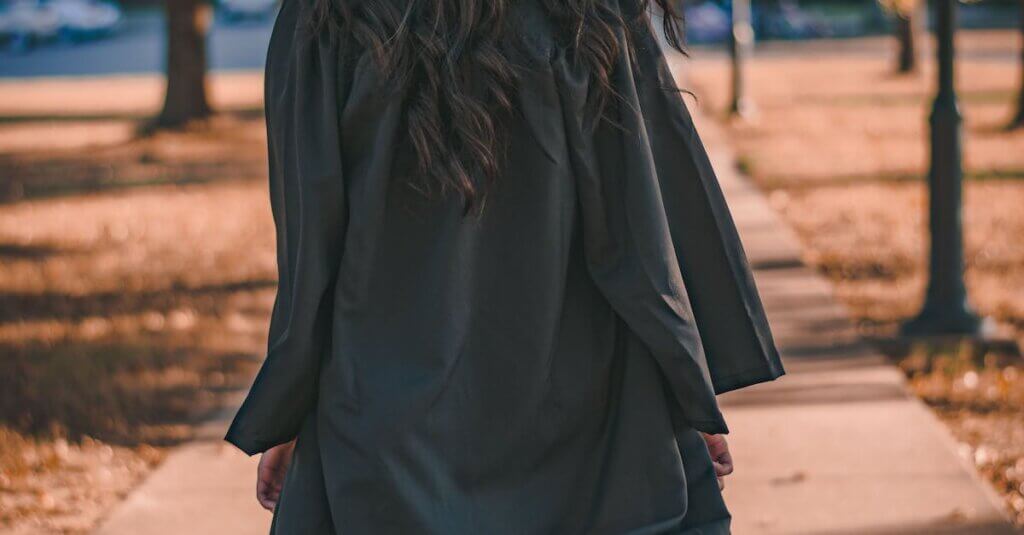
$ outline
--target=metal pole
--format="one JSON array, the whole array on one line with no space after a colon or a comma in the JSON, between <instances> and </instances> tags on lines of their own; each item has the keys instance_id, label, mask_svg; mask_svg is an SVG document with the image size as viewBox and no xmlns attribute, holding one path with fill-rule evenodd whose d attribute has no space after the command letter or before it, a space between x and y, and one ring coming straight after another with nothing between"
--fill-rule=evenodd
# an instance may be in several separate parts
<instances>
[{"instance_id":1,"label":"metal pole","mask_svg":"<svg viewBox=\"0 0 1024 535\"><path fill-rule=\"evenodd\" d=\"M934 2L936 21L936 38L938 46L938 90L930 118L931 136L929 223L931 241L929 279L925 303L918 316L903 325L903 332L910 335L979 334L984 322L969 306L963 276L964 264L962 230L962 119L959 111L954 83L954 41L957 0L938 0Z\"/></svg>"},{"instance_id":2,"label":"metal pole","mask_svg":"<svg viewBox=\"0 0 1024 535\"><path fill-rule=\"evenodd\" d=\"M744 65L749 57L754 35L751 23L751 7L750 0L732 0L731 6L732 30L730 34L729 45L732 69L732 97L730 109L730 114L742 117L748 116L754 110L745 92Z\"/></svg>"}]
</instances>

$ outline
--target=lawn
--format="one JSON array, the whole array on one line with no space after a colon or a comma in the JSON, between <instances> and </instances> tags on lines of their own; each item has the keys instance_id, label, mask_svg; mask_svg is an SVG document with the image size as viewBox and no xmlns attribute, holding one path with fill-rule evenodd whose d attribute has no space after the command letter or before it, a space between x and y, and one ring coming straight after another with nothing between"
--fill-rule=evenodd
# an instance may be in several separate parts
<instances>
[{"instance_id":1,"label":"lawn","mask_svg":"<svg viewBox=\"0 0 1024 535\"><path fill-rule=\"evenodd\" d=\"M253 75L216 77L213 92L225 114L192 130L141 138L134 135L135 123L155 109L161 91L158 78L0 83L0 95L20 95L17 109L0 104L0 371L5 386L0 391L0 533L80 533L89 531L163 456L167 448L192 437L197 422L223 407L225 396L246 387L261 357L276 278L273 232L265 186L265 138L259 104L261 78Z\"/></svg>"},{"instance_id":2,"label":"lawn","mask_svg":"<svg viewBox=\"0 0 1024 535\"><path fill-rule=\"evenodd\" d=\"M894 53L885 39L866 39L831 44L810 42L769 45L749 63L749 92L757 113L747 122L727 118L729 75L727 59L715 51L696 49L685 68L684 85L695 93L697 107L723 124L741 167L768 193L771 202L803 240L805 260L827 276L865 335L884 338L894 336L899 323L919 311L926 281L927 259L927 119L934 87L934 64L927 56L920 73L901 77L894 73ZM1024 341L1024 130L1008 132L1003 128L1012 115L1019 82L1018 38L1014 32L961 32L957 79L965 130L964 224L967 283L972 304L1020 343ZM973 461L1004 495L1008 510L1024 525L1024 368L1018 360L965 348L899 356L915 391L935 409L962 443L964 456Z\"/></svg>"}]
</instances>

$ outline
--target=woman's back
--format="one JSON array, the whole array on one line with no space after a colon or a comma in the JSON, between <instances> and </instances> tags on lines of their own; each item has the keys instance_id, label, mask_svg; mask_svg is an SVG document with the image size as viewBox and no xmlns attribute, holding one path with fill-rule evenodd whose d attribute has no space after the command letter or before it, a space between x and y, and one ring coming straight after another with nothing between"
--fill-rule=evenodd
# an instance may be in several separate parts
<instances>
[{"instance_id":1,"label":"woman's back","mask_svg":"<svg viewBox=\"0 0 1024 535\"><path fill-rule=\"evenodd\" d=\"M714 393L778 377L782 372L735 230L680 95L664 87L672 81L649 24L613 28L618 49L604 80L580 57L543 0L516 1L507 12L520 45L506 56L517 74L508 94L507 116L495 109L493 154L498 162L492 177L466 148L474 129L454 127L450 101L413 83L389 87L373 49L343 35L307 32L312 0L285 0L268 53L266 88L272 205L278 229L280 288L272 319L268 357L227 438L251 454L300 436L274 525L279 532L454 533L672 533L693 527L727 531L728 518L697 431L727 432ZM441 149L418 129L417 101L432 98L442 123L433 132L451 135L455 150ZM615 97L602 108L607 120L592 120L594 93L609 88ZM611 15L631 17L638 9L633 0L607 2ZM450 162L435 177L423 155Z\"/></svg>"}]
</instances>

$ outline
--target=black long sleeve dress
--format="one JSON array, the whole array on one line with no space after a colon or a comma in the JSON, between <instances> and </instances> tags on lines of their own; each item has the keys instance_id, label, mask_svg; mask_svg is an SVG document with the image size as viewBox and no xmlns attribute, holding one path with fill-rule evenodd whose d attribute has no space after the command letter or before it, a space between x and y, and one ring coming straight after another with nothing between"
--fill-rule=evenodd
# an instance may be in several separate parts
<instances>
[{"instance_id":1,"label":"black long sleeve dress","mask_svg":"<svg viewBox=\"0 0 1024 535\"><path fill-rule=\"evenodd\" d=\"M583 116L589 77L557 40L539 0L515 4L528 54L517 94L519 114L509 122L509 159L480 216L463 217L461 201L426 201L393 174L409 152L402 135L402 96L382 89L369 53L341 54L335 40L309 34L303 22L311 0L284 0L268 50L265 93L270 156L270 192L277 233L280 284L271 320L269 354L225 438L250 455L299 437L272 531L284 534L589 534L728 533L729 519L700 432L728 432L714 394L773 379L784 374L737 233L706 155L680 94L667 89L672 79L650 25L635 32L636 55L623 51L611 83L626 101L615 109L617 123L589 128ZM618 9L635 9L635 0L613 0Z\"/></svg>"}]
</instances>

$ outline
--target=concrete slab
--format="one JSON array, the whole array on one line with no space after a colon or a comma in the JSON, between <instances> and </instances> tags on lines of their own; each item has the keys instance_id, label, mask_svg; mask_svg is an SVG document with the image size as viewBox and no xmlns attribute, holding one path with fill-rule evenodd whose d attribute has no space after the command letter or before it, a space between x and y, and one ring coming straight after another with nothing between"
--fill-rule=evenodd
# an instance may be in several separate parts
<instances>
[{"instance_id":1,"label":"concrete slab","mask_svg":"<svg viewBox=\"0 0 1024 535\"><path fill-rule=\"evenodd\" d=\"M255 499L255 484L257 457L250 458L221 440L234 408L204 426L196 440L173 451L167 458L94 532L98 535L263 535L269 532L271 514L260 507Z\"/></svg>"}]
</instances>

